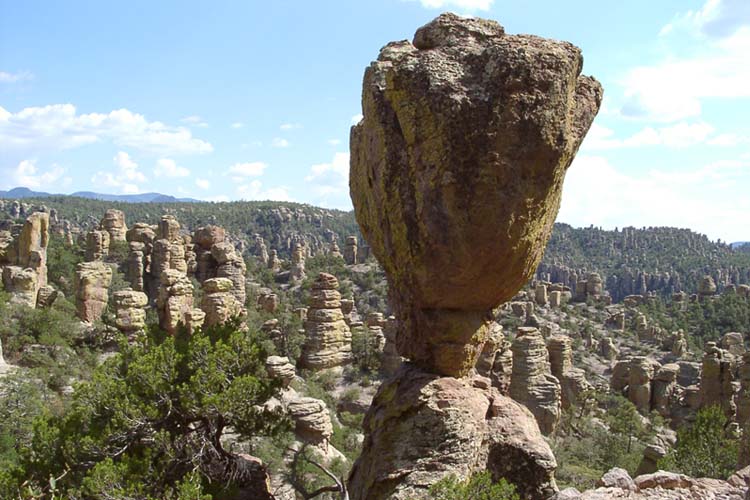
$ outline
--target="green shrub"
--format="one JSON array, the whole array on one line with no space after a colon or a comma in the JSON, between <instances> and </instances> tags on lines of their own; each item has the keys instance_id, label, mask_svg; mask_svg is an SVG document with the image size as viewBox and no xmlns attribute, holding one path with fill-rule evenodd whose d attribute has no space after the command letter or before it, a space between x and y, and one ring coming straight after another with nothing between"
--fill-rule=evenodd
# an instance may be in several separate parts
<instances>
[{"instance_id":1,"label":"green shrub","mask_svg":"<svg viewBox=\"0 0 750 500\"><path fill-rule=\"evenodd\" d=\"M493 484L490 472L482 472L473 476L467 481L460 481L454 476L449 476L435 483L429 490L432 500L520 500L520 496L516 492L515 487L504 479Z\"/></svg>"}]
</instances>

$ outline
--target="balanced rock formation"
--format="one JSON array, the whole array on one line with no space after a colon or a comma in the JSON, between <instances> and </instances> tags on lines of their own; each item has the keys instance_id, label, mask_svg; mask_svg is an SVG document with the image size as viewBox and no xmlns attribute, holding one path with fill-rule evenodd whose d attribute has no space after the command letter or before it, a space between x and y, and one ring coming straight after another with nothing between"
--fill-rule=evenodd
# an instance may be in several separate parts
<instances>
[{"instance_id":1,"label":"balanced rock formation","mask_svg":"<svg viewBox=\"0 0 750 500\"><path fill-rule=\"evenodd\" d=\"M543 337L537 329L528 327L521 327L518 332L511 346L513 362L509 396L527 407L535 417L542 433L546 435L552 433L556 427L561 415L561 388L559 380L551 374L547 348Z\"/></svg>"},{"instance_id":2,"label":"balanced rock formation","mask_svg":"<svg viewBox=\"0 0 750 500\"><path fill-rule=\"evenodd\" d=\"M204 294L201 301L201 310L206 314L205 321L205 326L210 326L223 323L231 318L240 316L244 313L244 309L232 293L233 284L231 280L227 278L210 278L203 282L202 286Z\"/></svg>"},{"instance_id":3,"label":"balanced rock formation","mask_svg":"<svg viewBox=\"0 0 750 500\"><path fill-rule=\"evenodd\" d=\"M364 448L350 475L350 489L353 499L424 498L431 484L452 473L463 479L480 470L489 469L495 479L506 477L528 498L545 498L554 492L554 459L529 414L519 405L500 395L487 378L479 378L476 385L465 378L473 369L489 334L492 309L513 297L537 269L559 207L564 175L601 104L601 86L593 79L579 76L582 66L581 52L570 44L529 36L509 36L496 22L444 14L418 30L413 40L388 44L365 72L363 91L363 120L351 129L350 189L359 228L388 277L391 306L398 321L396 339L399 353L410 361L381 386L365 419Z\"/></svg>"},{"instance_id":4,"label":"balanced rock formation","mask_svg":"<svg viewBox=\"0 0 750 500\"><path fill-rule=\"evenodd\" d=\"M325 403L321 400L308 397L301 397L289 400L286 404L288 412L294 424L294 432L296 437L303 442L318 448L323 453L325 457L329 457L330 447L330 439L334 433L329 411Z\"/></svg>"},{"instance_id":5,"label":"balanced rock formation","mask_svg":"<svg viewBox=\"0 0 750 500\"><path fill-rule=\"evenodd\" d=\"M110 241L117 242L122 242L126 241L126 236L128 229L125 220L125 215L122 211L114 209L108 209L105 213L103 218L100 224L100 228L108 233L110 237Z\"/></svg>"},{"instance_id":6,"label":"balanced rock formation","mask_svg":"<svg viewBox=\"0 0 750 500\"><path fill-rule=\"evenodd\" d=\"M463 19L447 13L417 31L413 42L395 42L386 46L364 75L363 120L352 129L350 188L360 229L388 275L392 304L400 326L398 340L401 354L429 370L448 375L465 375L474 364L488 331L487 313L496 305L510 299L532 276L542 255L559 205L564 174L599 108L602 87L593 79L579 76L582 66L581 52L570 44L523 35L506 35L502 27L491 21Z\"/></svg>"},{"instance_id":7,"label":"balanced rock formation","mask_svg":"<svg viewBox=\"0 0 750 500\"><path fill-rule=\"evenodd\" d=\"M144 330L146 323L146 313L145 308L148 303L148 298L146 294L142 292L128 289L118 291L113 293L113 299L115 310L115 326L122 332L126 334L132 334L136 332Z\"/></svg>"},{"instance_id":8,"label":"balanced rock formation","mask_svg":"<svg viewBox=\"0 0 750 500\"><path fill-rule=\"evenodd\" d=\"M652 381L656 370L654 361L642 356L638 356L631 359L629 368L628 391L628 398L636 407L640 411L645 414L649 413L651 409L652 387Z\"/></svg>"},{"instance_id":9,"label":"balanced rock formation","mask_svg":"<svg viewBox=\"0 0 750 500\"><path fill-rule=\"evenodd\" d=\"M77 265L74 286L76 301L77 316L81 321L92 323L100 319L108 303L108 289L111 284L113 272L111 267L100 261L93 261L91 262L84 262Z\"/></svg>"},{"instance_id":10,"label":"balanced rock formation","mask_svg":"<svg viewBox=\"0 0 750 500\"><path fill-rule=\"evenodd\" d=\"M321 370L340 367L351 362L352 358L351 343L351 332L345 321L341 306L341 295L338 289L339 283L335 276L321 272L312 285L311 296L305 324L305 339L300 360L301 366L314 370Z\"/></svg>"}]
</instances>

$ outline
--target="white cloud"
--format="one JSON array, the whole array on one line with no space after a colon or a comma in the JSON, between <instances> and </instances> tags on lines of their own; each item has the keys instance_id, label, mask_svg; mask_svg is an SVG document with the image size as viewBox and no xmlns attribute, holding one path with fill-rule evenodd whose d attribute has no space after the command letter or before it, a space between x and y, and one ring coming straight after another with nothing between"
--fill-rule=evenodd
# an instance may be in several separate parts
<instances>
[{"instance_id":1,"label":"white cloud","mask_svg":"<svg viewBox=\"0 0 750 500\"><path fill-rule=\"evenodd\" d=\"M113 162L117 168L115 170L101 171L96 172L91 179L92 184L97 187L103 187L114 188L125 194L136 194L141 192L141 188L137 184L146 182L147 178L139 169L138 165L126 152L120 151L113 157Z\"/></svg>"},{"instance_id":2,"label":"white cloud","mask_svg":"<svg viewBox=\"0 0 750 500\"><path fill-rule=\"evenodd\" d=\"M488 11L494 2L494 0L419 0L423 7L435 9L451 6L470 11L477 10Z\"/></svg>"},{"instance_id":3,"label":"white cloud","mask_svg":"<svg viewBox=\"0 0 750 500\"><path fill-rule=\"evenodd\" d=\"M679 14L669 23L660 30L660 36L666 36L679 31L687 31L700 34L707 37L719 38L730 35L743 25L750 24L750 4L745 0L707 0L699 10L692 10Z\"/></svg>"},{"instance_id":4,"label":"white cloud","mask_svg":"<svg viewBox=\"0 0 750 500\"><path fill-rule=\"evenodd\" d=\"M157 121L148 121L144 116L125 109L114 110L106 114L96 113L78 114L73 104L56 104L39 107L27 107L16 113L11 113L0 106L0 149L25 151L56 150L70 149L101 141L112 141L115 145L161 154L184 154L207 153L213 151L212 144L193 137L189 129L182 127L171 127Z\"/></svg>"},{"instance_id":5,"label":"white cloud","mask_svg":"<svg viewBox=\"0 0 750 500\"><path fill-rule=\"evenodd\" d=\"M271 145L275 148L286 148L290 146L290 144L288 140L281 138L277 138L279 137L273 139Z\"/></svg>"},{"instance_id":6,"label":"white cloud","mask_svg":"<svg viewBox=\"0 0 750 500\"><path fill-rule=\"evenodd\" d=\"M18 82L31 80L35 77L31 72L25 71L21 71L16 73L12 73L0 71L0 83L16 83Z\"/></svg>"},{"instance_id":7,"label":"white cloud","mask_svg":"<svg viewBox=\"0 0 750 500\"><path fill-rule=\"evenodd\" d=\"M244 127L244 123L240 122L235 122L230 125L232 129L238 129Z\"/></svg>"},{"instance_id":8,"label":"white cloud","mask_svg":"<svg viewBox=\"0 0 750 500\"><path fill-rule=\"evenodd\" d=\"M264 189L261 181L257 180L253 180L247 184L239 185L236 190L241 199L248 200L262 200L285 201L292 201L287 188L282 186Z\"/></svg>"},{"instance_id":9,"label":"white cloud","mask_svg":"<svg viewBox=\"0 0 750 500\"><path fill-rule=\"evenodd\" d=\"M672 148L681 148L704 143L710 138L714 131L714 127L705 122L699 122L693 123L681 122L674 125L659 128L647 127L624 139L616 138L612 129L594 123L584 141L581 149L590 150L596 150L663 145Z\"/></svg>"},{"instance_id":10,"label":"white cloud","mask_svg":"<svg viewBox=\"0 0 750 500\"><path fill-rule=\"evenodd\" d=\"M329 139L327 142L328 144L332 146L336 146L340 144L342 142L338 139Z\"/></svg>"},{"instance_id":11,"label":"white cloud","mask_svg":"<svg viewBox=\"0 0 750 500\"><path fill-rule=\"evenodd\" d=\"M280 130L286 131L303 128L301 127L303 126L299 123L285 123L281 125L280 126Z\"/></svg>"},{"instance_id":12,"label":"white cloud","mask_svg":"<svg viewBox=\"0 0 750 500\"><path fill-rule=\"evenodd\" d=\"M69 185L72 180L68 177L64 177L65 169L54 163L49 170L44 171L40 171L37 167L34 160L22 160L15 168L10 171L2 184L8 183L6 187L26 187L32 189L40 189L54 191L62 185L65 186Z\"/></svg>"},{"instance_id":13,"label":"white cloud","mask_svg":"<svg viewBox=\"0 0 750 500\"><path fill-rule=\"evenodd\" d=\"M351 209L351 203L349 197L349 188L348 184L349 174L349 165L350 155L348 152L344 153L339 152L335 154L331 162L312 165L309 174L305 177L305 181L310 185L311 192L318 197L317 203L332 208Z\"/></svg>"},{"instance_id":14,"label":"white cloud","mask_svg":"<svg viewBox=\"0 0 750 500\"><path fill-rule=\"evenodd\" d=\"M156 161L156 166L154 169L154 175L157 177L166 177L171 178L186 177L190 175L190 171L186 168L178 165L174 160L167 158L162 158Z\"/></svg>"},{"instance_id":15,"label":"white cloud","mask_svg":"<svg viewBox=\"0 0 750 500\"><path fill-rule=\"evenodd\" d=\"M591 224L608 228L628 226L665 226L689 228L716 238L731 241L747 239L746 229L737 224L750 209L750 199L743 195L741 186L746 186L750 180L750 162L730 161L716 162L696 169L674 171L652 170L644 174L630 175L613 166L606 158L599 156L578 155L566 176L561 209L557 220L577 226L587 226Z\"/></svg>"},{"instance_id":16,"label":"white cloud","mask_svg":"<svg viewBox=\"0 0 750 500\"><path fill-rule=\"evenodd\" d=\"M228 173L240 178L245 177L254 177L261 176L268 165L263 162L247 162L243 163L237 163L229 167Z\"/></svg>"},{"instance_id":17,"label":"white cloud","mask_svg":"<svg viewBox=\"0 0 750 500\"><path fill-rule=\"evenodd\" d=\"M670 122L701 115L703 101L710 98L733 99L750 97L750 67L747 63L747 55L750 51L750 23L721 38L705 38L700 40L701 47L690 57L668 57L654 64L639 66L628 71L622 81L625 100L620 112L624 117L660 122Z\"/></svg>"},{"instance_id":18,"label":"white cloud","mask_svg":"<svg viewBox=\"0 0 750 500\"><path fill-rule=\"evenodd\" d=\"M193 126L200 127L206 127L209 125L199 116L195 115L191 115L181 119L181 122L186 123Z\"/></svg>"},{"instance_id":19,"label":"white cloud","mask_svg":"<svg viewBox=\"0 0 750 500\"><path fill-rule=\"evenodd\" d=\"M200 188L206 190L210 188L210 181L209 181L205 179L198 178L195 180L195 184Z\"/></svg>"},{"instance_id":20,"label":"white cloud","mask_svg":"<svg viewBox=\"0 0 750 500\"><path fill-rule=\"evenodd\" d=\"M355 125L357 124L364 118L362 114L357 114L352 116L350 121L351 125Z\"/></svg>"}]
</instances>

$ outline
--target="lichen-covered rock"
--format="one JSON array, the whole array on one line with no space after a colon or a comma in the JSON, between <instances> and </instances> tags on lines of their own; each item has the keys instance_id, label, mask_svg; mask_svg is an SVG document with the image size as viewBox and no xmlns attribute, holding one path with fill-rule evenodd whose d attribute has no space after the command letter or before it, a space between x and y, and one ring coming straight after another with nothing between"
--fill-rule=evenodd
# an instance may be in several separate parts
<instances>
[{"instance_id":1,"label":"lichen-covered rock","mask_svg":"<svg viewBox=\"0 0 750 500\"><path fill-rule=\"evenodd\" d=\"M540 499L550 497L556 490L553 474L556 462L533 417L523 406L501 395L486 383L480 388L474 386L469 379L458 379L431 374L409 365L403 365L397 374L382 384L377 393L363 423L366 435L362 454L351 470L349 486L351 498L364 500L385 499L401 500L429 498L427 491L431 485L447 475L455 474L459 479L466 479L475 473L488 470L496 480L503 477L515 484L523 499Z\"/></svg>"},{"instance_id":2,"label":"lichen-covered rock","mask_svg":"<svg viewBox=\"0 0 750 500\"><path fill-rule=\"evenodd\" d=\"M579 76L583 65L580 51L571 44L525 35L506 35L502 27L493 21L444 14L418 30L412 42L393 42L382 49L378 59L366 70L363 88L363 120L352 129L350 186L357 222L388 277L393 308L399 320L398 346L401 354L429 370L448 375L464 375L472 368L487 334L489 310L510 298L531 278L540 260L559 207L564 175L600 106L602 90L593 78Z\"/></svg>"},{"instance_id":3,"label":"lichen-covered rock","mask_svg":"<svg viewBox=\"0 0 750 500\"><path fill-rule=\"evenodd\" d=\"M0 271L2 275L2 283L5 290L11 294L11 300L15 303L24 304L34 308L37 303L37 296L39 289L47 285L47 249L49 238L49 213L43 212L34 212L26 219L15 239L10 231L0 231ZM9 266L14 269L5 271Z\"/></svg>"},{"instance_id":4,"label":"lichen-covered rock","mask_svg":"<svg viewBox=\"0 0 750 500\"><path fill-rule=\"evenodd\" d=\"M340 367L351 362L352 358L351 343L351 331L344 320L344 316L341 310L341 296L337 289L339 285L335 276L327 273L320 273L312 286L310 303L305 324L305 339L300 360L300 365L311 370L320 370Z\"/></svg>"},{"instance_id":5,"label":"lichen-covered rock","mask_svg":"<svg viewBox=\"0 0 750 500\"><path fill-rule=\"evenodd\" d=\"M56 300L62 296L61 292L60 292L50 285L46 285L39 288L36 299L36 308L47 308L52 307Z\"/></svg>"},{"instance_id":6,"label":"lichen-covered rock","mask_svg":"<svg viewBox=\"0 0 750 500\"><path fill-rule=\"evenodd\" d=\"M125 220L125 215L122 211L114 209L107 209L100 224L100 228L105 231L110 235L110 240L114 242L125 242L128 229Z\"/></svg>"},{"instance_id":7,"label":"lichen-covered rock","mask_svg":"<svg viewBox=\"0 0 750 500\"><path fill-rule=\"evenodd\" d=\"M511 398L527 407L535 417L542 433L546 435L552 433L556 427L561 415L561 389L559 380L551 374L547 348L544 339L539 331L534 328L522 327L518 332L511 346L513 356L512 373L509 393Z\"/></svg>"},{"instance_id":8,"label":"lichen-covered rock","mask_svg":"<svg viewBox=\"0 0 750 500\"><path fill-rule=\"evenodd\" d=\"M306 252L304 241L297 241L292 248L291 265L289 279L291 283L298 283L304 280L306 276L305 268Z\"/></svg>"},{"instance_id":9,"label":"lichen-covered rock","mask_svg":"<svg viewBox=\"0 0 750 500\"><path fill-rule=\"evenodd\" d=\"M78 264L76 268L76 274L74 284L76 303L77 315L83 322L93 323L101 318L108 302L108 289L111 284L113 272L111 267L100 261L92 261Z\"/></svg>"},{"instance_id":10,"label":"lichen-covered rock","mask_svg":"<svg viewBox=\"0 0 750 500\"><path fill-rule=\"evenodd\" d=\"M203 290L204 294L201 303L201 310L206 314L205 319L205 325L210 326L223 323L234 317L241 317L244 313L244 309L232 293L233 284L231 280L227 278L212 278L203 282Z\"/></svg>"},{"instance_id":11,"label":"lichen-covered rock","mask_svg":"<svg viewBox=\"0 0 750 500\"><path fill-rule=\"evenodd\" d=\"M721 340L721 347L726 350L732 355L740 357L745 353L744 337L742 333L736 332L729 332L724 335Z\"/></svg>"},{"instance_id":12,"label":"lichen-covered rock","mask_svg":"<svg viewBox=\"0 0 750 500\"><path fill-rule=\"evenodd\" d=\"M145 308L148 303L148 298L146 294L142 292L128 289L118 291L113 294L113 299L115 310L115 325L122 333L131 334L143 330L146 325L146 313Z\"/></svg>"}]
</instances>

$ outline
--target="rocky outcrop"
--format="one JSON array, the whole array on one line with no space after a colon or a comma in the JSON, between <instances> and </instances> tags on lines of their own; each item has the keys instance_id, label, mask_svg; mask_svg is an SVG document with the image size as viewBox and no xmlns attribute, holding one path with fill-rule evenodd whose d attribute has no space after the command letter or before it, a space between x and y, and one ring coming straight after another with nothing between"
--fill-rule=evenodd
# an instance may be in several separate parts
<instances>
[{"instance_id":1,"label":"rocky outcrop","mask_svg":"<svg viewBox=\"0 0 750 500\"><path fill-rule=\"evenodd\" d=\"M374 254L388 274L392 305L399 322L399 352L428 370L447 375L464 375L473 367L488 331L487 313L498 304L508 300L530 279L543 253L559 205L564 174L600 106L601 88L594 79L579 76L582 65L580 51L570 44L535 37L506 35L497 23L446 14L417 31L413 42L391 42L364 74L363 120L352 129L350 187L358 223Z\"/></svg>"},{"instance_id":2,"label":"rocky outcrop","mask_svg":"<svg viewBox=\"0 0 750 500\"><path fill-rule=\"evenodd\" d=\"M529 280L539 263L559 206L563 177L601 103L601 88L595 80L579 76L583 62L579 50L569 44L534 37L506 35L497 23L445 13L416 32L413 42L389 43L366 71L363 88L363 119L351 131L350 189L359 227L388 277L391 306L398 321L397 344L400 355L411 360L381 386L364 420L365 440L362 453L350 475L350 488L353 499L424 498L430 485L451 473L463 479L480 470L490 470L495 480L504 477L515 484L525 498L545 498L556 490L553 477L554 459L531 416L523 407L500 395L485 377L468 379L489 335L492 309L511 298ZM559 416L559 383L556 410Z\"/></svg>"},{"instance_id":3,"label":"rocky outcrop","mask_svg":"<svg viewBox=\"0 0 750 500\"><path fill-rule=\"evenodd\" d=\"M710 297L716 294L717 290L716 284L714 280L710 275L706 275L700 282L698 289L698 296L703 299Z\"/></svg>"},{"instance_id":4,"label":"rocky outcrop","mask_svg":"<svg viewBox=\"0 0 750 500\"><path fill-rule=\"evenodd\" d=\"M311 445L321 451L326 458L330 457L332 450L330 444L330 439L334 433L329 411L325 403L321 400L308 397L299 397L290 400L286 403L288 413L294 425L294 433L297 438L304 443Z\"/></svg>"},{"instance_id":5,"label":"rocky outcrop","mask_svg":"<svg viewBox=\"0 0 750 500\"><path fill-rule=\"evenodd\" d=\"M652 386L652 382L655 372L655 362L643 356L638 356L631 359L630 363L628 385L628 398L636 407L641 413L648 414L651 410Z\"/></svg>"},{"instance_id":6,"label":"rocky outcrop","mask_svg":"<svg viewBox=\"0 0 750 500\"><path fill-rule=\"evenodd\" d=\"M24 305L31 308L36 307L37 301L37 295L39 288L37 272L30 268L23 268L19 266L5 266L2 270L2 281L5 291L10 294L10 303Z\"/></svg>"},{"instance_id":7,"label":"rocky outcrop","mask_svg":"<svg viewBox=\"0 0 750 500\"><path fill-rule=\"evenodd\" d=\"M532 415L523 406L500 394L482 377L475 379L456 379L427 373L414 366L404 365L396 375L382 384L363 423L366 436L361 457L356 462L350 476L350 493L353 499L396 499L427 498L427 488L450 472L464 478L487 469L495 479L505 477L515 484L524 499L548 498L556 489L553 473L557 465L553 454L541 435Z\"/></svg>"},{"instance_id":8,"label":"rocky outcrop","mask_svg":"<svg viewBox=\"0 0 750 500\"><path fill-rule=\"evenodd\" d=\"M587 380L584 370L573 367L572 342L570 337L563 335L556 335L549 338L547 345L549 355L550 367L552 375L556 377L560 383L562 392L561 399L563 408L568 408L573 405L577 404L579 396L584 392L593 388Z\"/></svg>"},{"instance_id":9,"label":"rocky outcrop","mask_svg":"<svg viewBox=\"0 0 750 500\"><path fill-rule=\"evenodd\" d=\"M490 329L490 333L476 364L475 369L478 374L491 380L492 385L503 395L508 395L511 379L513 358L512 357L511 344L506 339L501 325L497 323L492 323Z\"/></svg>"},{"instance_id":10,"label":"rocky outcrop","mask_svg":"<svg viewBox=\"0 0 750 500\"><path fill-rule=\"evenodd\" d=\"M234 317L239 317L244 314L244 309L232 293L233 283L227 278L210 278L202 283L203 295L201 302L201 309L205 314L205 325L210 326L223 323Z\"/></svg>"},{"instance_id":11,"label":"rocky outcrop","mask_svg":"<svg viewBox=\"0 0 750 500\"><path fill-rule=\"evenodd\" d=\"M217 264L216 273L216 277L229 279L232 284L231 291L239 305L244 308L246 300L246 265L240 253L236 251L233 245L229 242L217 243L211 247L211 254Z\"/></svg>"},{"instance_id":12,"label":"rocky outcrop","mask_svg":"<svg viewBox=\"0 0 750 500\"><path fill-rule=\"evenodd\" d=\"M30 215L18 231L18 226L14 226L11 231L0 231L0 270L3 287L11 296L12 302L36 308L38 291L47 285L47 249L49 238L49 213L41 212L35 212Z\"/></svg>"},{"instance_id":13,"label":"rocky outcrop","mask_svg":"<svg viewBox=\"0 0 750 500\"><path fill-rule=\"evenodd\" d=\"M267 373L271 378L280 380L284 388L287 388L294 379L296 375L296 370L294 366L287 357L275 356L269 356L267 359L265 364Z\"/></svg>"},{"instance_id":14,"label":"rocky outcrop","mask_svg":"<svg viewBox=\"0 0 750 500\"><path fill-rule=\"evenodd\" d=\"M733 399L734 389L732 384L733 380L733 372L731 355L726 351L717 347L716 342L707 342L705 346L701 369L700 384L701 407L720 405L728 417L734 416L736 408Z\"/></svg>"},{"instance_id":15,"label":"rocky outcrop","mask_svg":"<svg viewBox=\"0 0 750 500\"><path fill-rule=\"evenodd\" d=\"M341 296L338 290L339 283L335 276L327 273L320 273L312 285L310 301L305 324L305 341L300 359L300 366L316 371L333 368L337 368L350 363L352 359L351 342L351 332L345 321L341 308Z\"/></svg>"},{"instance_id":16,"label":"rocky outcrop","mask_svg":"<svg viewBox=\"0 0 750 500\"><path fill-rule=\"evenodd\" d=\"M356 236L348 236L346 240L346 244L344 250L344 254L343 254L346 264L350 265L357 264L358 252L358 242Z\"/></svg>"},{"instance_id":17,"label":"rocky outcrop","mask_svg":"<svg viewBox=\"0 0 750 500\"><path fill-rule=\"evenodd\" d=\"M281 268L281 262L278 257L277 251L273 248L270 253L267 266L270 270L274 272L278 272Z\"/></svg>"},{"instance_id":18,"label":"rocky outcrop","mask_svg":"<svg viewBox=\"0 0 750 500\"><path fill-rule=\"evenodd\" d=\"M742 358L742 362L739 368L739 375L740 389L737 398L736 420L743 428L749 424L750 424L750 352L746 352Z\"/></svg>"},{"instance_id":19,"label":"rocky outcrop","mask_svg":"<svg viewBox=\"0 0 750 500\"><path fill-rule=\"evenodd\" d=\"M115 311L115 326L122 332L129 335L145 329L146 323L146 313L145 308L148 303L148 298L145 293L128 289L118 291L113 294L113 299Z\"/></svg>"},{"instance_id":20,"label":"rocky outcrop","mask_svg":"<svg viewBox=\"0 0 750 500\"><path fill-rule=\"evenodd\" d=\"M660 470L650 474L639 475L633 479L622 469L613 469L605 474L599 482L598 488L581 492L573 488L569 488L560 492L549 500L608 500L612 499L647 500L681 500L685 499L698 500L746 500L747 486L737 480L733 482L734 475L729 481L706 478L694 478L679 474Z\"/></svg>"},{"instance_id":21,"label":"rocky outcrop","mask_svg":"<svg viewBox=\"0 0 750 500\"><path fill-rule=\"evenodd\" d=\"M559 380L551 374L547 348L544 339L539 331L534 328L522 327L518 332L511 346L513 357L511 381L509 393L510 397L527 407L535 417L542 433L546 435L552 433L556 427L561 414L561 389Z\"/></svg>"},{"instance_id":22,"label":"rocky outcrop","mask_svg":"<svg viewBox=\"0 0 750 500\"><path fill-rule=\"evenodd\" d=\"M100 229L105 231L109 234L111 242L122 242L126 241L126 236L128 229L125 220L125 215L122 211L114 209L108 209L105 213L100 225Z\"/></svg>"},{"instance_id":23,"label":"rocky outcrop","mask_svg":"<svg viewBox=\"0 0 750 500\"><path fill-rule=\"evenodd\" d=\"M74 285L77 314L78 318L85 322L90 323L100 320L108 302L108 289L111 284L113 272L111 267L100 261L94 261L77 264Z\"/></svg>"},{"instance_id":24,"label":"rocky outcrop","mask_svg":"<svg viewBox=\"0 0 750 500\"><path fill-rule=\"evenodd\" d=\"M298 283L304 280L306 276L305 270L306 248L303 241L296 242L292 250L291 265L289 276L289 281L293 283Z\"/></svg>"},{"instance_id":25,"label":"rocky outcrop","mask_svg":"<svg viewBox=\"0 0 750 500\"><path fill-rule=\"evenodd\" d=\"M160 327L173 336L177 331L180 322L191 329L201 326L206 314L193 308L193 286L189 278L179 270L169 269L162 272L160 285L156 304Z\"/></svg>"},{"instance_id":26,"label":"rocky outcrop","mask_svg":"<svg viewBox=\"0 0 750 500\"><path fill-rule=\"evenodd\" d=\"M102 261L109 253L111 235L104 230L95 229L88 232L86 236L85 260L90 262L93 261Z\"/></svg>"},{"instance_id":27,"label":"rocky outcrop","mask_svg":"<svg viewBox=\"0 0 750 500\"><path fill-rule=\"evenodd\" d=\"M729 332L722 336L721 343L720 342L721 348L725 350L733 356L742 357L745 352L744 337L742 333L736 332Z\"/></svg>"},{"instance_id":28,"label":"rocky outcrop","mask_svg":"<svg viewBox=\"0 0 750 500\"><path fill-rule=\"evenodd\" d=\"M673 403L675 403L677 387L677 379L680 369L679 365L671 363L664 365L656 371L653 382L652 409L656 411L664 418L669 418L671 414L671 410ZM647 472L655 472L651 470Z\"/></svg>"}]
</instances>

